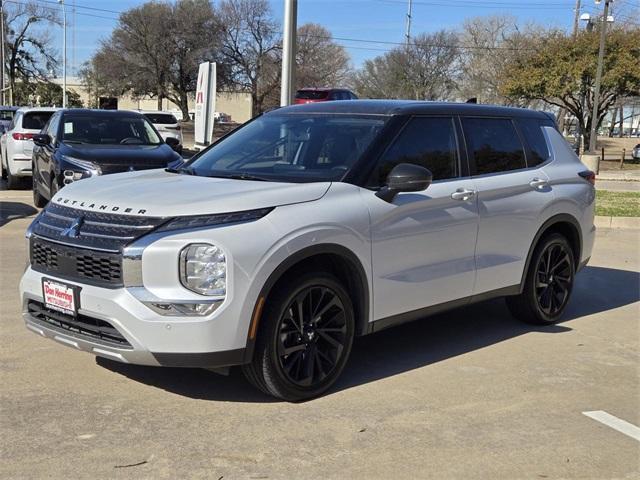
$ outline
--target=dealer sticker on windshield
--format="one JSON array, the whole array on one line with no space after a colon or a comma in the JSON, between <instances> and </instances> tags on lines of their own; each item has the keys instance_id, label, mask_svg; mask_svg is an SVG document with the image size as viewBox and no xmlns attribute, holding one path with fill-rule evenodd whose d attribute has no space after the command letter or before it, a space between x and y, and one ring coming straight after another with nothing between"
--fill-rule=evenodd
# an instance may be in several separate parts
<instances>
[{"instance_id":1,"label":"dealer sticker on windshield","mask_svg":"<svg viewBox=\"0 0 640 480\"><path fill-rule=\"evenodd\" d=\"M69 315L76 316L78 307L77 296L77 292L74 287L58 282L46 279L43 279L42 283L43 289L43 294L46 308L50 309Z\"/></svg>"}]
</instances>

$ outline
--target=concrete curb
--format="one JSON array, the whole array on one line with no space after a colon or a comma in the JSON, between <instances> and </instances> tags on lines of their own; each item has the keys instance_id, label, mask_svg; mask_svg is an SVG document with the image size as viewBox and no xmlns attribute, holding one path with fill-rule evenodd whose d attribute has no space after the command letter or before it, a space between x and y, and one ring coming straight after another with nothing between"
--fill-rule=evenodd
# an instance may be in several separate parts
<instances>
[{"instance_id":1,"label":"concrete curb","mask_svg":"<svg viewBox=\"0 0 640 480\"><path fill-rule=\"evenodd\" d=\"M601 216L595 216L594 223L597 228L605 228L628 229L640 229L640 217L623 217Z\"/></svg>"}]
</instances>

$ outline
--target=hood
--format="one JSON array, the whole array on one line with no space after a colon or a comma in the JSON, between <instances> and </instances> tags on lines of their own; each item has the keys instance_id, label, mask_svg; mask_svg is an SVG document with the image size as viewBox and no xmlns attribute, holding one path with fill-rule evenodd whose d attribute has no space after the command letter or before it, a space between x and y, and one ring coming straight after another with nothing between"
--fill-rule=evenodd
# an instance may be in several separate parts
<instances>
[{"instance_id":1,"label":"hood","mask_svg":"<svg viewBox=\"0 0 640 480\"><path fill-rule=\"evenodd\" d=\"M181 157L165 143L158 145L86 145L78 146L65 144L59 152L64 155L90 161L100 166L102 172L106 174L127 171L132 167L136 170L165 167L170 163Z\"/></svg>"},{"instance_id":2,"label":"hood","mask_svg":"<svg viewBox=\"0 0 640 480\"><path fill-rule=\"evenodd\" d=\"M209 214L227 213L313 201L322 197L330 186L331 182L305 183L283 183L212 178L171 173L159 169L95 177L75 182L62 188L53 199L53 203L84 210L110 213L167 217Z\"/></svg>"}]
</instances>

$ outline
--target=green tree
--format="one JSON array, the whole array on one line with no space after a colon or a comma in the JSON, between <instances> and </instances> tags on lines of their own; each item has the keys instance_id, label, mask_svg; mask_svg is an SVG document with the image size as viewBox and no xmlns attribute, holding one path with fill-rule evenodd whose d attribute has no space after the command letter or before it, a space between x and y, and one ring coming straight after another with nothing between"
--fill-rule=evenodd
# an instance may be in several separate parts
<instances>
[{"instance_id":1,"label":"green tree","mask_svg":"<svg viewBox=\"0 0 640 480\"><path fill-rule=\"evenodd\" d=\"M14 95L16 100L16 104L21 105L60 107L62 104L62 86L56 83L45 81L39 81L35 82L22 82L16 84ZM83 103L79 94L72 90L67 90L67 103L68 107L84 107Z\"/></svg>"},{"instance_id":2,"label":"green tree","mask_svg":"<svg viewBox=\"0 0 640 480\"><path fill-rule=\"evenodd\" d=\"M576 117L580 130L584 135L584 144L588 146L592 122L593 98L599 43L599 31L581 32L575 38L560 32L550 32L536 40L530 49L522 50L519 55L512 57L502 73L500 80L500 90L503 95L529 100L541 100L551 105L564 108ZM601 91L597 109L596 128L599 128L609 109L622 97L640 95L640 27L629 30L615 29L608 31L607 36Z\"/></svg>"}]
</instances>

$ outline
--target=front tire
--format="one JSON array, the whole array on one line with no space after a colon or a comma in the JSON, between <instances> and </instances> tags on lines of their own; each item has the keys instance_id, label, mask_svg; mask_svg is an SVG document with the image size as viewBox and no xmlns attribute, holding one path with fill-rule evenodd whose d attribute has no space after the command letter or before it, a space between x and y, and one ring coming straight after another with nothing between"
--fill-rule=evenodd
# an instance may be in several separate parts
<instances>
[{"instance_id":1,"label":"front tire","mask_svg":"<svg viewBox=\"0 0 640 480\"><path fill-rule=\"evenodd\" d=\"M515 317L528 323L548 325L557 322L562 315L571 295L576 270L574 254L568 241L562 234L554 233L543 238L536 247L526 276L523 292L519 295L506 298L508 308Z\"/></svg>"},{"instance_id":2,"label":"front tire","mask_svg":"<svg viewBox=\"0 0 640 480\"><path fill-rule=\"evenodd\" d=\"M355 321L353 308L349 295L336 277L325 272L311 272L285 280L269 298L262 317L252 363L242 367L245 375L250 382L266 393L287 401L299 401L313 398L323 393L334 384L344 368L351 350L355 329Z\"/></svg>"},{"instance_id":3,"label":"front tire","mask_svg":"<svg viewBox=\"0 0 640 480\"><path fill-rule=\"evenodd\" d=\"M32 179L33 201L35 207L40 208L45 207L48 202L40 193L38 189L36 177L36 173L35 169L32 169L33 175Z\"/></svg>"}]
</instances>

